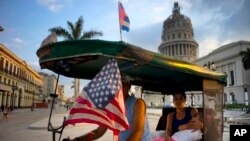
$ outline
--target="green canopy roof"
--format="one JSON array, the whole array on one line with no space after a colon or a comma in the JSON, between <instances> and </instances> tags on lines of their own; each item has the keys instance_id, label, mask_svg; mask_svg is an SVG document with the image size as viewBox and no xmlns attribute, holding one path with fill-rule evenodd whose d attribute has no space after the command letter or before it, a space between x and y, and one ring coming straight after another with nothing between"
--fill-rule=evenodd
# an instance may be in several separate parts
<instances>
[{"instance_id":1,"label":"green canopy roof","mask_svg":"<svg viewBox=\"0 0 250 141\"><path fill-rule=\"evenodd\" d=\"M58 42L43 46L37 50L37 54L41 68L45 68L68 77L87 79L92 79L101 69L104 66L108 59L112 57L117 59L121 73L128 74L132 79L131 83L138 85L143 85L144 89L160 91L170 91L174 89L179 88L186 90L202 90L202 79L211 79L216 80L221 83L226 84L226 75L224 74L211 71L195 64L175 59L171 57L152 52L130 44L119 41L115 42L114 41L92 40L74 40L72 41L66 41Z\"/></svg>"}]
</instances>

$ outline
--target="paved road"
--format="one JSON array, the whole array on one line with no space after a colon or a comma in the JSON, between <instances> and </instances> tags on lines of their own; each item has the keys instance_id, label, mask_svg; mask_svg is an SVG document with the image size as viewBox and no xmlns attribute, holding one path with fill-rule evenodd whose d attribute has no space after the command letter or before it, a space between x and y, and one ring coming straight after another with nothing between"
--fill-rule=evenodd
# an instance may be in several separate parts
<instances>
[{"instance_id":1,"label":"paved road","mask_svg":"<svg viewBox=\"0 0 250 141\"><path fill-rule=\"evenodd\" d=\"M6 121L7 120L2 121L2 117L1 116L0 125L0 140L3 141L17 141L15 140L22 141L42 140L44 141L49 139L45 136L52 136L45 130L32 130L28 129L28 126L33 123L48 117L49 113L49 110L41 109L32 111L29 109L18 109L20 110L15 110L11 113L9 113L8 118L10 120ZM54 113L61 113L64 111L58 110Z\"/></svg>"},{"instance_id":2,"label":"paved road","mask_svg":"<svg viewBox=\"0 0 250 141\"><path fill-rule=\"evenodd\" d=\"M0 121L0 140L3 141L16 141L14 140L23 141L51 141L52 139L52 133L47 131L47 124L48 120L49 110L42 109L31 112L30 109L23 109L21 110L16 110L12 113L9 116L9 121ZM62 137L64 138L69 136L72 138L86 133L96 128L97 126L98 125L86 124L83 124L75 126L70 126L66 127L63 133ZM52 119L52 122L54 126L58 126L62 124L63 116L67 116L67 112L63 109L59 109L54 111ZM159 111L153 111L154 114L150 113L147 115L149 120L150 126L150 130L154 132L161 112ZM112 132L108 131L103 137L98 140L100 141L108 141L112 140ZM228 128L223 134L223 141L229 141L229 135Z\"/></svg>"}]
</instances>

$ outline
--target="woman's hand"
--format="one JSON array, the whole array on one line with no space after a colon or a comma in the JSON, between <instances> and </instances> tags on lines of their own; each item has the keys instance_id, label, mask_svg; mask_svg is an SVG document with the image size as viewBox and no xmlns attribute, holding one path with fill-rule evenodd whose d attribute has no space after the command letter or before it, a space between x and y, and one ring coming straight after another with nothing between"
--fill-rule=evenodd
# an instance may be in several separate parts
<instances>
[{"instance_id":1,"label":"woman's hand","mask_svg":"<svg viewBox=\"0 0 250 141\"><path fill-rule=\"evenodd\" d=\"M194 130L194 131L202 129L203 125L203 123L199 120L200 119L195 117L193 118L192 118L190 122L189 122L192 130L193 128Z\"/></svg>"},{"instance_id":2,"label":"woman's hand","mask_svg":"<svg viewBox=\"0 0 250 141\"><path fill-rule=\"evenodd\" d=\"M165 141L171 141L171 137L170 136L166 136L168 137L165 137Z\"/></svg>"},{"instance_id":3,"label":"woman's hand","mask_svg":"<svg viewBox=\"0 0 250 141\"><path fill-rule=\"evenodd\" d=\"M187 124L180 125L178 128L179 131L188 129L192 129L193 127L193 123L192 122L188 122Z\"/></svg>"}]
</instances>

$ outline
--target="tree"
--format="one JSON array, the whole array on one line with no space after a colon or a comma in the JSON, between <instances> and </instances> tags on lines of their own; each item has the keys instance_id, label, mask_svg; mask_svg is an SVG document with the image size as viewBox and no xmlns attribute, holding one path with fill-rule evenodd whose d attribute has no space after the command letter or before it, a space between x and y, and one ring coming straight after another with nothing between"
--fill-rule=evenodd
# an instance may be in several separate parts
<instances>
[{"instance_id":1,"label":"tree","mask_svg":"<svg viewBox=\"0 0 250 141\"><path fill-rule=\"evenodd\" d=\"M102 32L97 31L93 30L87 31L87 32L83 32L83 27L83 25L84 21L82 16L80 16L78 20L77 20L74 25L72 22L68 21L67 20L68 29L70 30L67 30L59 26L57 27L51 28L48 30L52 33L54 33L58 36L60 36L64 37L65 40L81 40L90 39L96 36L101 36L103 35ZM79 92L79 86L80 84L79 79L74 79L75 99L76 98ZM82 35L82 32L84 33Z\"/></svg>"},{"instance_id":2,"label":"tree","mask_svg":"<svg viewBox=\"0 0 250 141\"><path fill-rule=\"evenodd\" d=\"M242 57L242 61L243 65L246 70L250 69L250 48L246 48L248 49L245 51L241 51L240 54Z\"/></svg>"},{"instance_id":3,"label":"tree","mask_svg":"<svg viewBox=\"0 0 250 141\"><path fill-rule=\"evenodd\" d=\"M67 30L59 26L57 27L51 28L48 30L52 33L53 32L58 36L60 36L64 37L65 40L81 40L90 39L96 36L101 36L103 35L102 32L97 31L93 30L87 31L88 32L83 32L83 34L82 35L83 25L84 21L82 15L80 18L79 16L78 22L77 20L75 24L71 23L73 22L67 21L67 23L69 30Z\"/></svg>"},{"instance_id":4,"label":"tree","mask_svg":"<svg viewBox=\"0 0 250 141\"><path fill-rule=\"evenodd\" d=\"M4 29L1 25L0 28L0 32L4 31Z\"/></svg>"}]
</instances>

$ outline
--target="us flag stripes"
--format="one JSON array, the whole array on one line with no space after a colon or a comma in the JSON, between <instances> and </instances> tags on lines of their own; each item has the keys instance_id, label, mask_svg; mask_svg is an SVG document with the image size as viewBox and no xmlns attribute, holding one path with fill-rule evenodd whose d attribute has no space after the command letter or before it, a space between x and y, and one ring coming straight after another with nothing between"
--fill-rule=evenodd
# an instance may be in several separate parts
<instances>
[{"instance_id":1,"label":"us flag stripes","mask_svg":"<svg viewBox=\"0 0 250 141\"><path fill-rule=\"evenodd\" d=\"M108 60L108 62L94 78L90 81L86 87L84 87L81 93L77 98L74 104L71 109L68 117L65 123L66 125L71 124L82 123L80 122L92 123L104 126L114 131L114 135L117 136L121 130L128 130L129 126L125 113L125 108L122 87L121 78L119 68L116 60L112 58Z\"/></svg>"}]
</instances>

